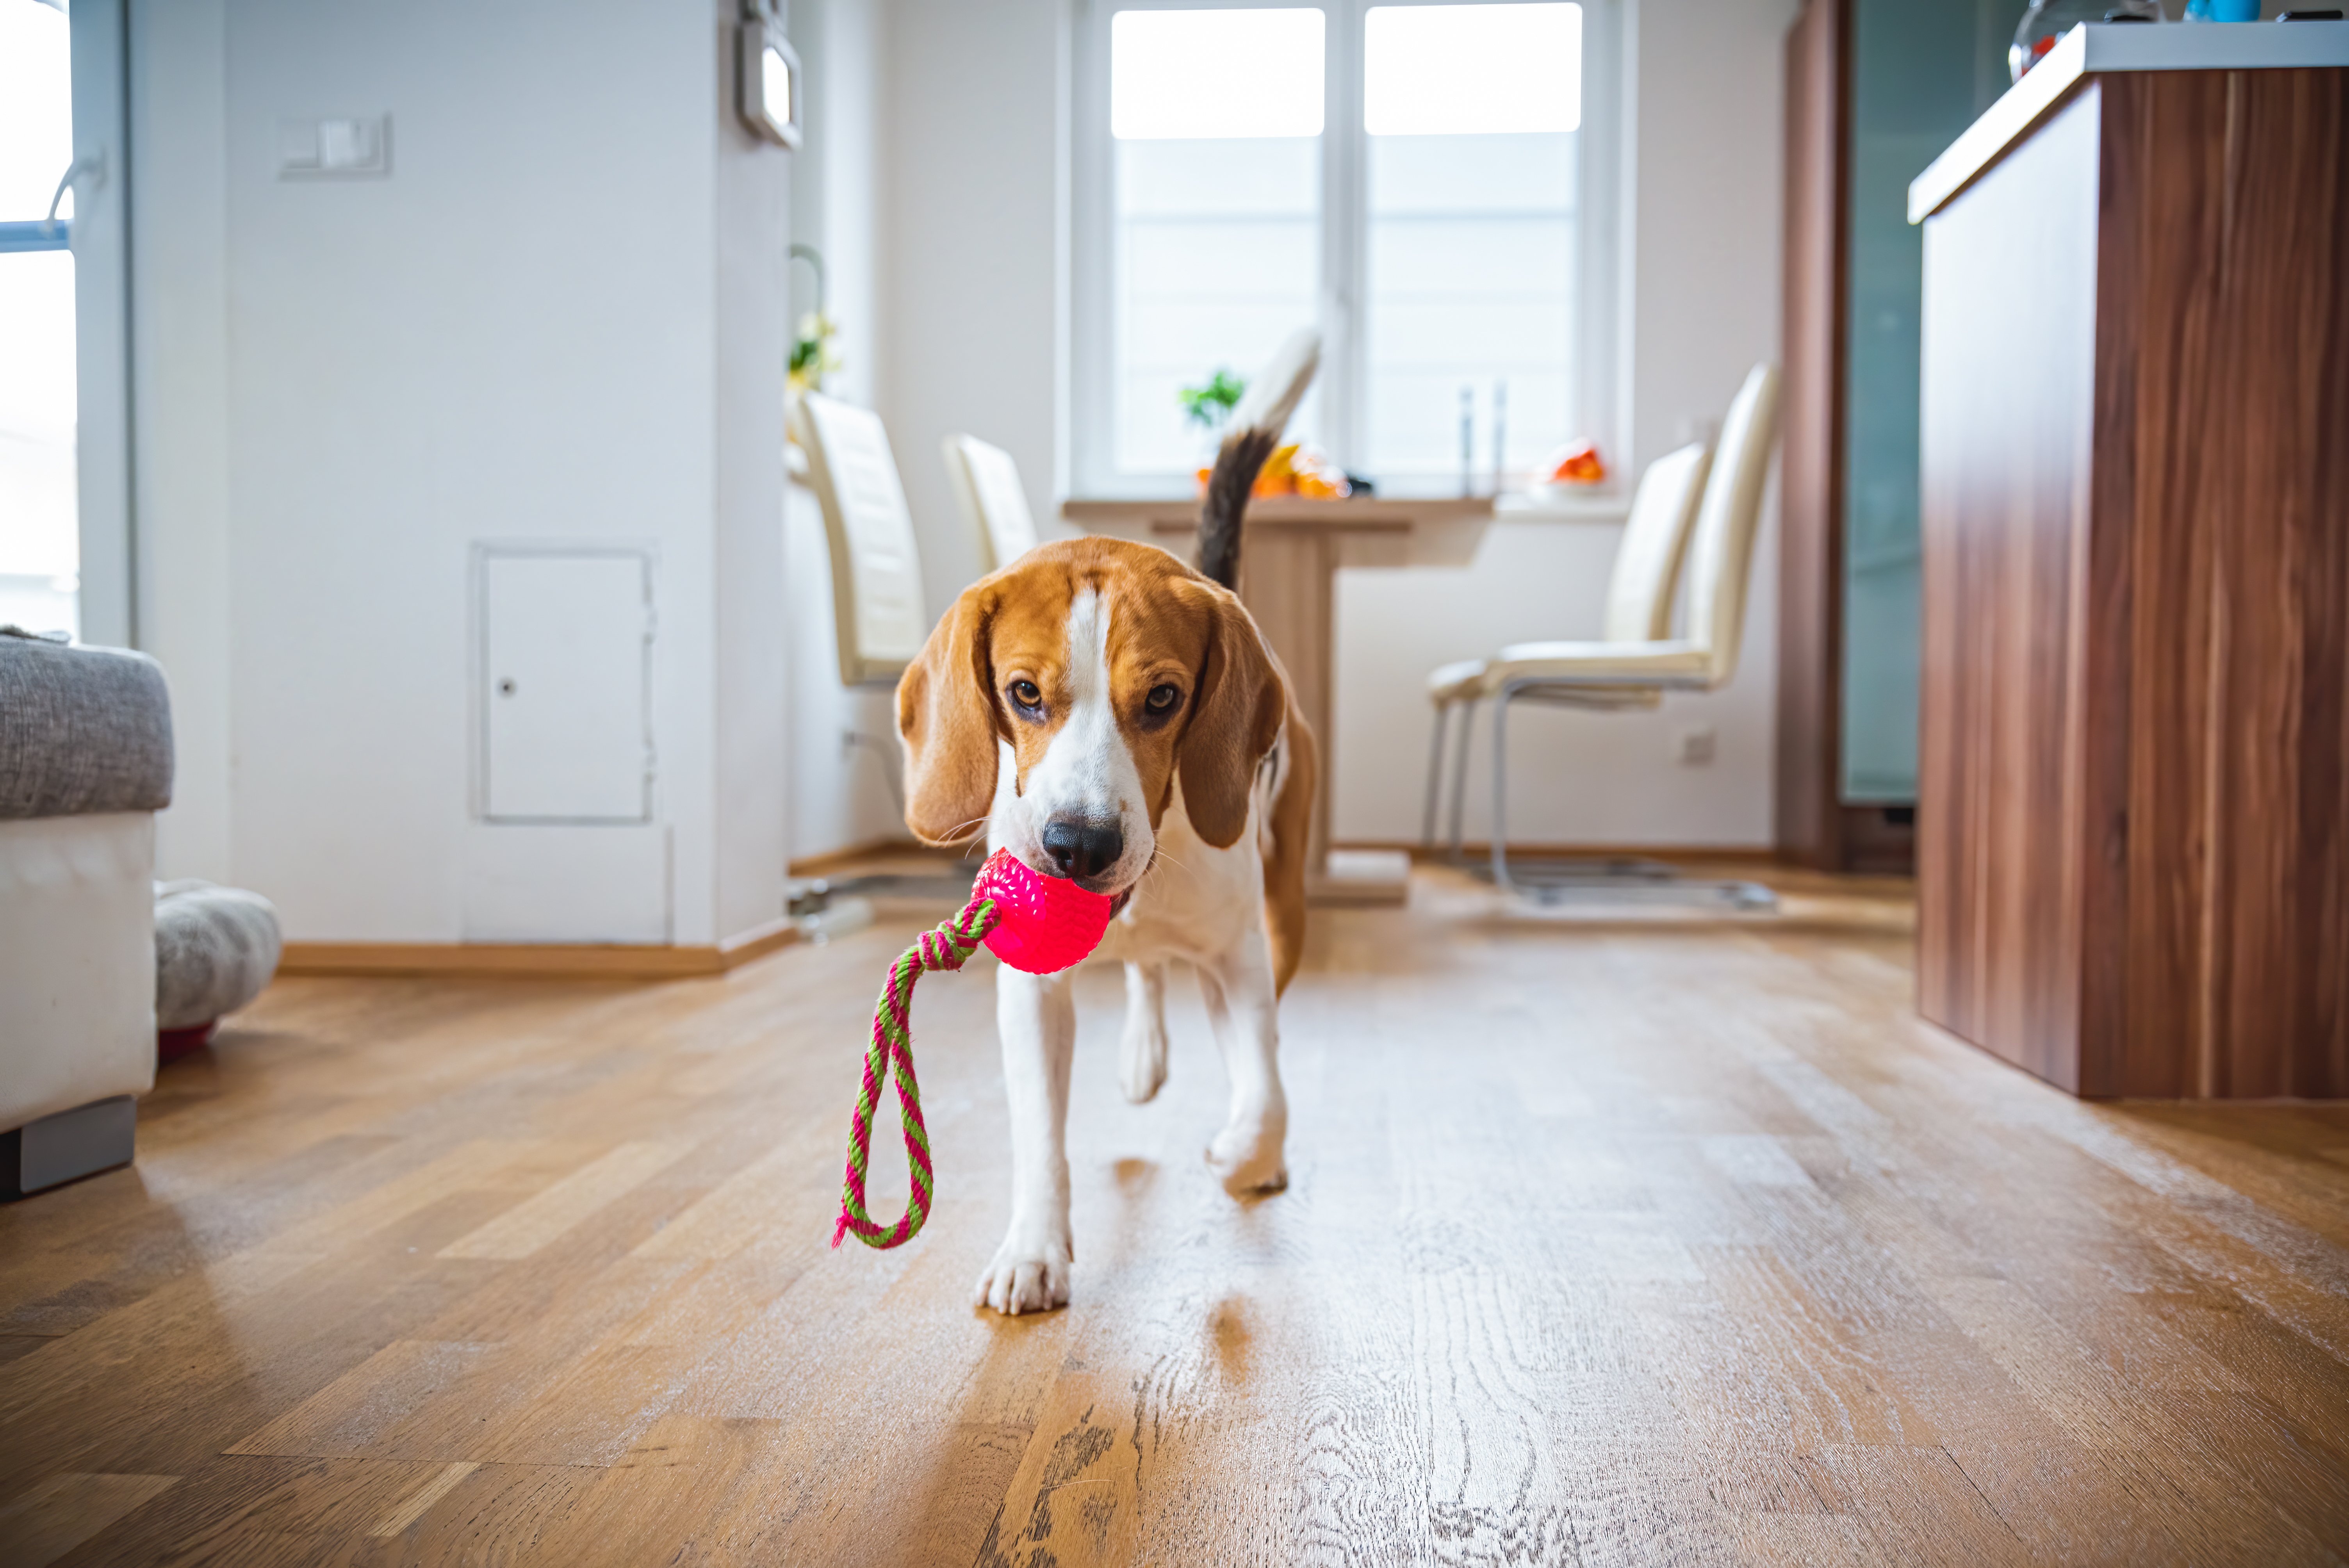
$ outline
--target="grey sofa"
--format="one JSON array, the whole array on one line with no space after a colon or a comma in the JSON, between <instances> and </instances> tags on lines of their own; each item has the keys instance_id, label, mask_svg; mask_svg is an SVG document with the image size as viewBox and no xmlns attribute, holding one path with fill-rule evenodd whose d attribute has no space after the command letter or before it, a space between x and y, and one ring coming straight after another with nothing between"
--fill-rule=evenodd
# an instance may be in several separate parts
<instances>
[{"instance_id":1,"label":"grey sofa","mask_svg":"<svg viewBox=\"0 0 2349 1568\"><path fill-rule=\"evenodd\" d=\"M173 758L168 694L160 666L131 651L73 647L28 636L12 627L0 629L0 1197L14 1197L130 1161L135 1142L135 1097L152 1087L156 1060L153 813L171 800Z\"/></svg>"}]
</instances>

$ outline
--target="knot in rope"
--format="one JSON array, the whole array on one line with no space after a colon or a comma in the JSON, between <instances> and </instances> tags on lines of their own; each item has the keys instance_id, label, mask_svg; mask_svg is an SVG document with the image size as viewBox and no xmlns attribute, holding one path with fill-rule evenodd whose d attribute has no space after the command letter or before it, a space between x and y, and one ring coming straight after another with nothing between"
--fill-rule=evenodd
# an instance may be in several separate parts
<instances>
[{"instance_id":1,"label":"knot in rope","mask_svg":"<svg viewBox=\"0 0 2349 1568\"><path fill-rule=\"evenodd\" d=\"M923 973L934 970L957 971L999 922L999 912L994 899L979 895L951 919L925 933L894 962L876 1006L848 1145L840 1215L831 1244L836 1249L847 1233L879 1250L899 1246L918 1233L928 1216L934 1191L931 1161L910 1047L910 1004L915 985ZM866 1176L874 1119L883 1083L894 1074L900 1108L910 1187L907 1212L892 1225L883 1226L870 1218L866 1207Z\"/></svg>"}]
</instances>

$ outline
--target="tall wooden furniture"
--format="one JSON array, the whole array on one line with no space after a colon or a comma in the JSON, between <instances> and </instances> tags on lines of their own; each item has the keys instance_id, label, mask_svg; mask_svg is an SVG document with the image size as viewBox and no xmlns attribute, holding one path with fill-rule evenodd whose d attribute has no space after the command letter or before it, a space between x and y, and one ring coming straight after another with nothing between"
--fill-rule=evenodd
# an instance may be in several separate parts
<instances>
[{"instance_id":1,"label":"tall wooden furniture","mask_svg":"<svg viewBox=\"0 0 2349 1568\"><path fill-rule=\"evenodd\" d=\"M1785 407L1781 494L1775 841L1785 857L1822 869L1908 871L1913 862L1919 645L1918 331L1921 267L1920 238L1906 220L1907 184L2006 87L2005 49L2024 0L1807 0L1787 38L1784 305Z\"/></svg>"},{"instance_id":2,"label":"tall wooden furniture","mask_svg":"<svg viewBox=\"0 0 2349 1568\"><path fill-rule=\"evenodd\" d=\"M2091 26L2075 31L1914 183L1910 211L1924 225L1923 435L1925 634L1920 840L1920 1002L1926 1017L2080 1095L2222 1098L2349 1096L2349 23L2199 26Z\"/></svg>"},{"instance_id":3,"label":"tall wooden furniture","mask_svg":"<svg viewBox=\"0 0 2349 1568\"><path fill-rule=\"evenodd\" d=\"M1807 0L1787 36L1785 236L1782 271L1785 374L1780 544L1775 839L1783 856L1822 869L1847 870L1838 790L1841 638L1839 485L1844 283L1846 74L1849 28L1847 0Z\"/></svg>"}]
</instances>

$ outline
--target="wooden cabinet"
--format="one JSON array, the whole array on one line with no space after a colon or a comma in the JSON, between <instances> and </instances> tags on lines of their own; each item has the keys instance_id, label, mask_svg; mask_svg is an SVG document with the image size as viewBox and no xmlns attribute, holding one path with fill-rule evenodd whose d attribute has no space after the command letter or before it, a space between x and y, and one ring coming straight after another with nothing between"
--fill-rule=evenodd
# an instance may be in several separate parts
<instances>
[{"instance_id":1,"label":"wooden cabinet","mask_svg":"<svg viewBox=\"0 0 2349 1568\"><path fill-rule=\"evenodd\" d=\"M1922 444L1925 625L1920 830L1920 1005L1926 1017L2080 1095L2213 1098L2349 1095L2349 24L2285 24L2202 28L2088 27L2072 36L1922 177L1911 193L1925 235Z\"/></svg>"}]
</instances>

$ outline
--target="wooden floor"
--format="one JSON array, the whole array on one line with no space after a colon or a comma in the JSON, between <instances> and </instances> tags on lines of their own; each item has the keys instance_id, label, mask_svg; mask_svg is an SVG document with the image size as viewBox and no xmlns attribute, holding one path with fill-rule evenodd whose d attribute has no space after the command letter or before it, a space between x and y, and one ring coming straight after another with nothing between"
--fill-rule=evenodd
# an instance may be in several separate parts
<instances>
[{"instance_id":1,"label":"wooden floor","mask_svg":"<svg viewBox=\"0 0 2349 1568\"><path fill-rule=\"evenodd\" d=\"M1283 1010L1294 1122L1287 1193L1236 1204L1199 1162L1221 1106L1222 1077L1185 983L1168 1091L1137 1109L1115 1089L1116 974L1088 975L1074 1093L1075 1305L1015 1321L972 1310L968 1291L1007 1214L1005 1124L985 975L931 978L916 1017L942 1196L926 1234L895 1253L827 1250L861 1036L885 961L923 920L911 909L831 946L792 949L721 978L657 985L288 981L143 1103L139 1165L0 1211L0 1563L1010 1563L2339 1562L2349 1550L2349 1109L2079 1105L1914 1020L1908 908L1897 886L1811 882L1778 923L1568 919L1508 911L1470 885L1423 875L1409 911L1318 911L1311 954Z\"/></svg>"}]
</instances>

